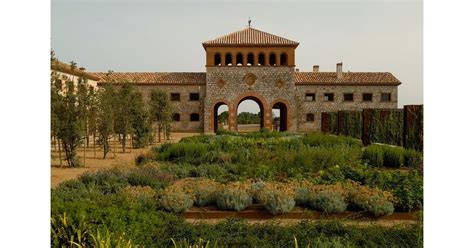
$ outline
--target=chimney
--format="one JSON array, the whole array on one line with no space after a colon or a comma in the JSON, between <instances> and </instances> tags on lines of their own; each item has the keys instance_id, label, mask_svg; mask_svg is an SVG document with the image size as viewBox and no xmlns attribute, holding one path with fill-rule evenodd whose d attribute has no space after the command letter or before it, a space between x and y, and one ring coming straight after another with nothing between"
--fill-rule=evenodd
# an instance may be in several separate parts
<instances>
[{"instance_id":1,"label":"chimney","mask_svg":"<svg viewBox=\"0 0 474 248\"><path fill-rule=\"evenodd\" d=\"M296 72L299 72L299 68L296 68Z\"/></svg>"},{"instance_id":2,"label":"chimney","mask_svg":"<svg viewBox=\"0 0 474 248\"><path fill-rule=\"evenodd\" d=\"M338 79L342 79L342 74L343 76L342 71L342 62L338 63L337 62L336 70L337 68L336 73L337 71L337 77Z\"/></svg>"},{"instance_id":3,"label":"chimney","mask_svg":"<svg viewBox=\"0 0 474 248\"><path fill-rule=\"evenodd\" d=\"M313 71L314 73L318 73L319 71L319 65L313 65Z\"/></svg>"}]
</instances>

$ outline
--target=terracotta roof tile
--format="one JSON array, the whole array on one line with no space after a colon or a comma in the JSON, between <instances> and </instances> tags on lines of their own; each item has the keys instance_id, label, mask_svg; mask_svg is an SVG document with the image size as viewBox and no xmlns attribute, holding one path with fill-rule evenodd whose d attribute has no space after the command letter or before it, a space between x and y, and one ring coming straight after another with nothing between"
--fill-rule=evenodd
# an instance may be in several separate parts
<instances>
[{"instance_id":1,"label":"terracotta roof tile","mask_svg":"<svg viewBox=\"0 0 474 248\"><path fill-rule=\"evenodd\" d=\"M70 65L69 65L58 60L55 60L51 62L51 70L53 70L69 74L77 76L82 76L88 79L95 80L95 81L99 80L99 78L91 73L85 71L80 69L76 68L73 70Z\"/></svg>"},{"instance_id":2,"label":"terracotta roof tile","mask_svg":"<svg viewBox=\"0 0 474 248\"><path fill-rule=\"evenodd\" d=\"M366 84L370 85L372 84L377 85L381 84L394 85L398 85L402 83L399 80L389 72L344 72L342 78L338 80L336 72L295 72L295 83L298 84L352 84L357 85L361 84L366 85Z\"/></svg>"},{"instance_id":3,"label":"terracotta roof tile","mask_svg":"<svg viewBox=\"0 0 474 248\"><path fill-rule=\"evenodd\" d=\"M249 27L245 28L245 29L225 35L209 41L203 42L204 47L210 46L243 45L247 45L264 46L268 45L285 46L298 46L299 43L288 39L265 32Z\"/></svg>"},{"instance_id":4,"label":"terracotta roof tile","mask_svg":"<svg viewBox=\"0 0 474 248\"><path fill-rule=\"evenodd\" d=\"M131 82L141 84L206 84L206 73L196 72L114 72L107 76L108 73L100 72L95 73L90 73L100 78L99 83L111 82L112 83L118 83Z\"/></svg>"}]
</instances>

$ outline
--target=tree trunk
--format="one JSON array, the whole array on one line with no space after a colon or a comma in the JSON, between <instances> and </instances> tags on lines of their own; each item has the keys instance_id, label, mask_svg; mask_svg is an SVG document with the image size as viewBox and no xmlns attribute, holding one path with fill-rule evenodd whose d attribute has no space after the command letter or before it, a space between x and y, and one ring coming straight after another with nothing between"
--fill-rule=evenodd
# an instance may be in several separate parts
<instances>
[{"instance_id":1,"label":"tree trunk","mask_svg":"<svg viewBox=\"0 0 474 248\"><path fill-rule=\"evenodd\" d=\"M95 132L93 132L93 146L94 160L96 157L96 152L95 141L96 137L95 136Z\"/></svg>"},{"instance_id":2,"label":"tree trunk","mask_svg":"<svg viewBox=\"0 0 474 248\"><path fill-rule=\"evenodd\" d=\"M105 159L107 154L109 150L109 148L108 137L104 137L106 138L102 138L103 148L104 148L103 151L103 159Z\"/></svg>"},{"instance_id":3,"label":"tree trunk","mask_svg":"<svg viewBox=\"0 0 474 248\"><path fill-rule=\"evenodd\" d=\"M114 133L113 138L112 145L113 153L113 157L115 160L116 156L116 136Z\"/></svg>"},{"instance_id":4,"label":"tree trunk","mask_svg":"<svg viewBox=\"0 0 474 248\"><path fill-rule=\"evenodd\" d=\"M61 142L62 141L58 140L59 154L60 167L62 168L63 167L62 164L62 157L61 154L62 156L61 152L62 154L61 149Z\"/></svg>"},{"instance_id":5,"label":"tree trunk","mask_svg":"<svg viewBox=\"0 0 474 248\"><path fill-rule=\"evenodd\" d=\"M125 153L126 145L126 134L121 137L123 137L122 144L122 153Z\"/></svg>"},{"instance_id":6,"label":"tree trunk","mask_svg":"<svg viewBox=\"0 0 474 248\"><path fill-rule=\"evenodd\" d=\"M84 149L83 154L84 152L83 167L87 166L86 165L86 144L83 145ZM86 142L86 139L83 141Z\"/></svg>"},{"instance_id":7,"label":"tree trunk","mask_svg":"<svg viewBox=\"0 0 474 248\"><path fill-rule=\"evenodd\" d=\"M161 128L159 125L158 130L158 143L161 143Z\"/></svg>"}]
</instances>

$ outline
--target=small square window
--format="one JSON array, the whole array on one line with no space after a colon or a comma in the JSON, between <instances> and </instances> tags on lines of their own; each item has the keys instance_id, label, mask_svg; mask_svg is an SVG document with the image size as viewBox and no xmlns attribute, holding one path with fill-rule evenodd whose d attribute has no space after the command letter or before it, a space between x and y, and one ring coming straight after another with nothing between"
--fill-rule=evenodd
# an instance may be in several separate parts
<instances>
[{"instance_id":1,"label":"small square window","mask_svg":"<svg viewBox=\"0 0 474 248\"><path fill-rule=\"evenodd\" d=\"M315 101L315 93L306 93L305 97L305 101Z\"/></svg>"},{"instance_id":2,"label":"small square window","mask_svg":"<svg viewBox=\"0 0 474 248\"><path fill-rule=\"evenodd\" d=\"M180 101L180 93L171 93L171 101Z\"/></svg>"},{"instance_id":3,"label":"small square window","mask_svg":"<svg viewBox=\"0 0 474 248\"><path fill-rule=\"evenodd\" d=\"M334 101L334 93L325 93L324 96L324 101Z\"/></svg>"},{"instance_id":4,"label":"small square window","mask_svg":"<svg viewBox=\"0 0 474 248\"><path fill-rule=\"evenodd\" d=\"M372 101L373 95L372 93L363 93L363 101Z\"/></svg>"},{"instance_id":5,"label":"small square window","mask_svg":"<svg viewBox=\"0 0 474 248\"><path fill-rule=\"evenodd\" d=\"M354 100L354 94L352 93L344 93L344 101L351 102Z\"/></svg>"},{"instance_id":6,"label":"small square window","mask_svg":"<svg viewBox=\"0 0 474 248\"><path fill-rule=\"evenodd\" d=\"M180 121L180 114L176 113L174 113L172 117L173 119L173 121L178 122Z\"/></svg>"},{"instance_id":7,"label":"small square window","mask_svg":"<svg viewBox=\"0 0 474 248\"><path fill-rule=\"evenodd\" d=\"M199 114L195 113L192 113L190 116L190 121L199 121Z\"/></svg>"},{"instance_id":8,"label":"small square window","mask_svg":"<svg viewBox=\"0 0 474 248\"><path fill-rule=\"evenodd\" d=\"M199 101L199 93L190 93L190 101Z\"/></svg>"},{"instance_id":9,"label":"small square window","mask_svg":"<svg viewBox=\"0 0 474 248\"><path fill-rule=\"evenodd\" d=\"M314 122L315 118L314 119L314 114L307 114L306 117L306 121L309 122Z\"/></svg>"},{"instance_id":10,"label":"small square window","mask_svg":"<svg viewBox=\"0 0 474 248\"><path fill-rule=\"evenodd\" d=\"M381 101L386 102L390 102L391 100L391 93L382 93L381 96Z\"/></svg>"}]
</instances>

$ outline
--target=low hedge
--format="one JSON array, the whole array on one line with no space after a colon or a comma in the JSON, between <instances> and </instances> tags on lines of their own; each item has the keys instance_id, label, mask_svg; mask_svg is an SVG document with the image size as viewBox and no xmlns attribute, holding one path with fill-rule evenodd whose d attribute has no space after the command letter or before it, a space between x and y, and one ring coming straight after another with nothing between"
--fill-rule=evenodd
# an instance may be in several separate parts
<instances>
[{"instance_id":1,"label":"low hedge","mask_svg":"<svg viewBox=\"0 0 474 248\"><path fill-rule=\"evenodd\" d=\"M423 162L422 153L414 150L409 149L405 149L401 147L397 147L384 145L373 144L365 148L362 154L362 159L370 165L376 167L382 167L382 166L395 168L399 168L403 166L408 167L417 168L421 167Z\"/></svg>"}]
</instances>

